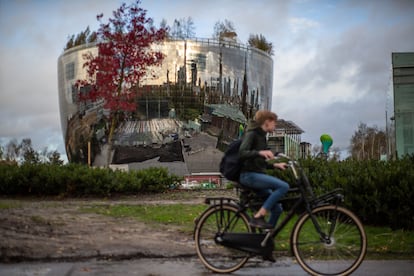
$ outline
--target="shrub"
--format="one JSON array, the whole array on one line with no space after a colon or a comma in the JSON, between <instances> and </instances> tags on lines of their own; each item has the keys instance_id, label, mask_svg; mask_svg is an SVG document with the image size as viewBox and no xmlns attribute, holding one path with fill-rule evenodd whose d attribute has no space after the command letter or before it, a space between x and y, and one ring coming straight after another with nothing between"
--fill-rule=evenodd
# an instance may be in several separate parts
<instances>
[{"instance_id":1,"label":"shrub","mask_svg":"<svg viewBox=\"0 0 414 276\"><path fill-rule=\"evenodd\" d=\"M63 166L48 164L26 164L19 166L15 164L8 164L0 163L0 195L24 195L47 196L53 195L70 196L110 196L115 193L127 194L163 192L168 189L171 184L179 180L178 177L169 174L166 168L151 168L139 171L124 172L98 168L90 168L86 166L77 164L70 164Z\"/></svg>"},{"instance_id":2,"label":"shrub","mask_svg":"<svg viewBox=\"0 0 414 276\"><path fill-rule=\"evenodd\" d=\"M414 230L414 159L406 158L401 160L385 162L369 160L365 161L348 160L339 162L309 159L301 161L316 194L320 194L336 188L343 188L345 197L345 206L355 212L365 224L390 226L395 229L400 228ZM86 166L77 164L70 164L63 166L48 164L26 164L19 166L15 164L2 162L0 166L0 195L71 196L110 196L114 194L129 194L163 192L169 189L170 185L177 182L179 178L168 173L166 168L151 168L139 171L124 172L97 168L90 169ZM268 172L285 180L293 186L294 180L289 170L281 172L274 170Z\"/></svg>"},{"instance_id":3,"label":"shrub","mask_svg":"<svg viewBox=\"0 0 414 276\"><path fill-rule=\"evenodd\" d=\"M412 157L399 160L386 162L371 160L362 161L348 160L340 162L309 159L301 161L316 194L324 193L336 188L343 188L345 197L345 206L355 212L361 219L365 223L375 225L386 225L395 229L397 228L414 229L414 161ZM291 174L288 170L283 172L277 171L270 172L290 183L295 183Z\"/></svg>"}]
</instances>

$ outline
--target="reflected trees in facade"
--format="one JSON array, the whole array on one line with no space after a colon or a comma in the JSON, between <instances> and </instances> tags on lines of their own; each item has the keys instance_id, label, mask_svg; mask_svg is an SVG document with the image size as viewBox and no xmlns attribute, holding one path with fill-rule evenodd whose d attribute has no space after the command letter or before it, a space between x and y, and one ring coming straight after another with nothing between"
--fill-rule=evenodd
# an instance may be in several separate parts
<instances>
[{"instance_id":1,"label":"reflected trees in facade","mask_svg":"<svg viewBox=\"0 0 414 276\"><path fill-rule=\"evenodd\" d=\"M114 143L120 146L142 145L156 147L166 143L173 133L181 134L188 122L194 122L204 111L206 104L223 104L240 108L248 119L258 109L271 109L273 77L273 61L270 55L262 51L230 41L222 41L206 39L194 39L192 40L168 40L153 46L154 50L162 52L165 56L161 65L150 69L148 74L135 89L137 107L135 111L118 114L123 120L136 123L122 124L116 131ZM92 143L92 157L96 156L105 143L105 134L108 130L108 110L104 109L103 100L84 102L79 101L79 93L88 93L88 90L78 91L75 85L77 79L85 79L86 71L83 67L84 62L83 55L87 53L97 54L96 44L84 44L65 51L58 59L58 82L61 123L68 159L77 162L87 162L88 141ZM138 127L129 130L125 125ZM166 127L166 124L173 124L173 127ZM141 126L151 125L148 129Z\"/></svg>"}]
</instances>

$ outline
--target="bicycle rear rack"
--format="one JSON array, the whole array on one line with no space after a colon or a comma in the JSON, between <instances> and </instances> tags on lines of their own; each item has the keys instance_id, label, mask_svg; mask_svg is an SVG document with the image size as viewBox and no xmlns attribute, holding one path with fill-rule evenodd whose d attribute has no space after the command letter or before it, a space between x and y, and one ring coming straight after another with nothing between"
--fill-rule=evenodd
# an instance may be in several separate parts
<instances>
[{"instance_id":1,"label":"bicycle rear rack","mask_svg":"<svg viewBox=\"0 0 414 276\"><path fill-rule=\"evenodd\" d=\"M236 204L238 203L238 199L227 197L209 197L205 199L205 204L210 205L215 205L232 204Z\"/></svg>"}]
</instances>

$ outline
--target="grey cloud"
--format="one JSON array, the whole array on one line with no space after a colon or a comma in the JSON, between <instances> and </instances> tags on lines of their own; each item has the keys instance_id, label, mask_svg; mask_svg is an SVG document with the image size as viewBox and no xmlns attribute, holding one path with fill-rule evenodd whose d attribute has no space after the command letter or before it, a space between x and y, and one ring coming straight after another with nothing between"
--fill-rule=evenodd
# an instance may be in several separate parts
<instances>
[{"instance_id":1,"label":"grey cloud","mask_svg":"<svg viewBox=\"0 0 414 276\"><path fill-rule=\"evenodd\" d=\"M162 17L166 19L170 25L176 17L178 18L191 16L195 23L197 36L206 37L212 37L214 24L218 20L229 19L234 23L240 39L245 43L250 33L262 33L267 36L273 36L278 35L283 28L278 28L288 17L291 1L274 1L270 0L260 1L250 1L246 0L236 1L231 1L213 0L211 1L176 1L172 6L170 1L143 1L143 6L149 10L149 15L152 16L155 9L168 5L168 13L164 13ZM200 22L205 24L204 29L200 29ZM156 22L160 22L162 18L155 17Z\"/></svg>"},{"instance_id":2,"label":"grey cloud","mask_svg":"<svg viewBox=\"0 0 414 276\"><path fill-rule=\"evenodd\" d=\"M292 120L305 130L305 134L303 136L303 140L310 142L313 144L319 144L319 138L321 134L326 133L330 134L334 140L334 145L339 147L343 150L349 148L350 140L360 121L361 122L369 122L370 125L384 126L385 116L385 110L372 107L385 107L385 100L379 97L374 98L367 96L353 103L347 102L334 102L320 109L304 104L299 104L296 109L296 112L288 111L290 120Z\"/></svg>"},{"instance_id":3,"label":"grey cloud","mask_svg":"<svg viewBox=\"0 0 414 276\"><path fill-rule=\"evenodd\" d=\"M392 18L402 16L406 16L411 17L414 6L414 2L411 0L391 0L393 1L385 0L366 0L362 1L358 0L352 0L348 1L344 1L340 6L341 9L353 11L356 9L364 9L368 12L369 20L382 21L386 18Z\"/></svg>"},{"instance_id":4,"label":"grey cloud","mask_svg":"<svg viewBox=\"0 0 414 276\"><path fill-rule=\"evenodd\" d=\"M192 16L196 25L197 36L210 37L213 31L214 22L220 19L230 19L235 23L241 41L245 42L250 33L263 33L275 45L274 73L278 78L281 72L289 76L290 81L274 80L274 106L284 119L293 120L306 131L304 139L317 144L321 132L331 132L336 144L344 148L349 144L349 140L359 121L382 126L384 121L385 91L389 88L391 59L391 51L414 51L414 36L413 1L345 1L336 3L335 7L329 10L330 14L311 20L320 20L320 25L313 29L306 29L294 34L289 32L289 18L307 16L296 12L302 1L225 1L221 0L203 1L161 1L143 0L143 6L158 24L165 17L170 25L175 18ZM93 29L97 27L95 15L103 11L106 17L124 1L76 0L72 1L20 1L12 7L20 12L11 12L7 1L0 1L0 58L2 62L0 69L0 131L0 137L13 137L31 136L36 145L59 144L59 149L64 152L60 128L57 97L56 59L62 52L68 35L77 33L88 25ZM355 97L346 101L334 101L327 104L309 105L306 97L318 97L319 90L327 85L344 79L337 73L355 64L359 74L348 76L347 83L355 84L351 92ZM292 49L305 53L315 53L314 58L302 68L287 73L278 60ZM49 9L41 11L32 7L41 3ZM359 15L354 23L351 19L354 15ZM304 94L304 86L309 94ZM318 10L319 6L315 5L314 9ZM22 43L13 44L9 41ZM297 95L303 96L298 100Z\"/></svg>"},{"instance_id":5,"label":"grey cloud","mask_svg":"<svg viewBox=\"0 0 414 276\"><path fill-rule=\"evenodd\" d=\"M385 128L385 114L387 93L389 89L392 76L391 67L391 53L398 51L414 51L414 18L412 14L414 10L414 2L404 1L397 1L394 7L394 1L355 1L350 4L346 0L343 8L339 7L328 21L323 23L331 23L333 28L337 27L334 23L343 20L349 20L349 16L359 12L367 16L357 19L355 23L351 22L345 29L338 27L339 32L335 35L320 37L309 37L313 34L298 34L307 42L305 45L296 43L298 38L293 38L292 48L299 49L303 52L316 49L314 58L301 69L291 73L292 77L281 86L276 83L274 106L278 107L283 117L293 120L307 132L302 138L313 143L319 143L319 135L325 132L331 132L337 144L343 149L347 147L350 139L359 122L363 122ZM348 76L349 87L354 98L346 101L337 101L310 105L306 98L322 97L321 92L327 85L341 81L344 77L339 73L353 65L358 73ZM298 94L302 96L302 101L298 100ZM302 92L305 86L308 94ZM326 25L322 28L331 28Z\"/></svg>"},{"instance_id":6,"label":"grey cloud","mask_svg":"<svg viewBox=\"0 0 414 276\"><path fill-rule=\"evenodd\" d=\"M336 36L326 38L320 41L318 47L318 54L306 72L299 75L297 79L306 80L306 76L319 76L321 80L320 86L324 82L337 81L339 76L337 72L353 63L359 65L360 73L354 81L362 88L368 87L372 89L379 89L382 85L381 79L387 79L386 75L390 65L392 51L412 51L414 48L414 16L408 15L407 10L393 9L394 5L389 1L357 1L362 4L346 11L336 11L337 17L330 23L335 24L335 21L355 13L356 8L361 9L365 2L374 3L378 4L369 6L373 9L385 16L378 20L371 20L373 11L367 9L368 17L362 23L355 25ZM407 6L411 6L411 11L414 12L414 5L410 5L404 1L397 1L397 4L401 2ZM401 11L400 14L389 11Z\"/></svg>"}]
</instances>

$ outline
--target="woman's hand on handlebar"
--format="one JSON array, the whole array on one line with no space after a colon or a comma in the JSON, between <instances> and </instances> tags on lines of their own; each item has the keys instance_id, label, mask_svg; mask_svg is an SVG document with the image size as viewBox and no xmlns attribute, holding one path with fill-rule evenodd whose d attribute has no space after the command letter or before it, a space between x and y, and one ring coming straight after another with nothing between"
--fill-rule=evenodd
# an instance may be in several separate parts
<instances>
[{"instance_id":1,"label":"woman's hand on handlebar","mask_svg":"<svg viewBox=\"0 0 414 276\"><path fill-rule=\"evenodd\" d=\"M275 168L279 169L283 171L284 170L289 166L287 165L289 164L285 163L281 162L283 163L275 163L273 164L274 168Z\"/></svg>"},{"instance_id":2,"label":"woman's hand on handlebar","mask_svg":"<svg viewBox=\"0 0 414 276\"><path fill-rule=\"evenodd\" d=\"M267 160L272 159L276 158L275 157L272 151L268 150L261 150L260 152L259 150L259 155L263 157Z\"/></svg>"}]
</instances>

